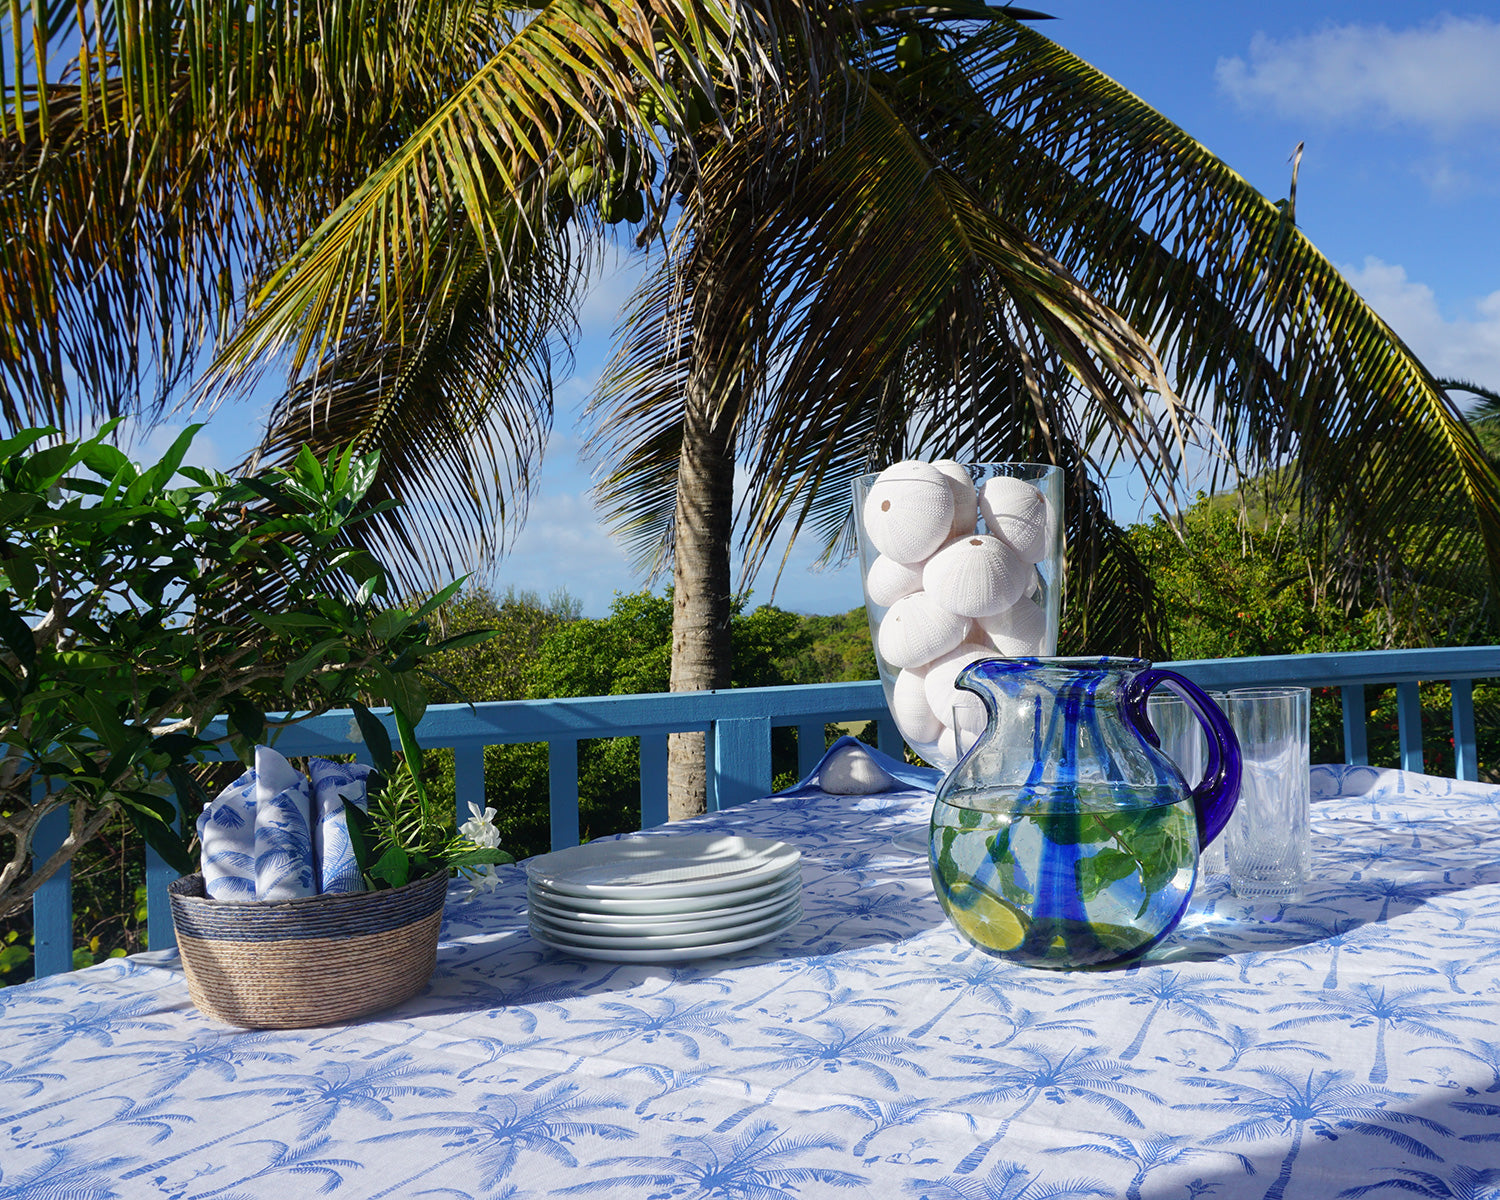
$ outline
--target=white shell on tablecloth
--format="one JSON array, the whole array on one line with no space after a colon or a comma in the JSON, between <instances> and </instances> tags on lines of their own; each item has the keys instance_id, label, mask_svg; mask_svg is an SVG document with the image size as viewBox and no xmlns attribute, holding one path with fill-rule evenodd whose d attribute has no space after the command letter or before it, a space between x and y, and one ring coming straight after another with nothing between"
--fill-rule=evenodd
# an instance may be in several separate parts
<instances>
[{"instance_id":1,"label":"white shell on tablecloth","mask_svg":"<svg viewBox=\"0 0 1500 1200\"><path fill-rule=\"evenodd\" d=\"M972 621L940 608L925 592L918 592L897 601L887 612L880 625L877 637L877 650L886 663L897 668L921 667L944 655L962 642L972 627Z\"/></svg>"},{"instance_id":2,"label":"white shell on tablecloth","mask_svg":"<svg viewBox=\"0 0 1500 1200\"><path fill-rule=\"evenodd\" d=\"M964 716L960 724L967 727L976 722L981 729L986 721L984 704L976 694L955 686L955 680L963 668L976 661L996 657L994 650L987 645L972 641L966 641L930 665L924 676L924 691L927 704L945 725L953 725L955 708Z\"/></svg>"},{"instance_id":3,"label":"white shell on tablecloth","mask_svg":"<svg viewBox=\"0 0 1500 1200\"><path fill-rule=\"evenodd\" d=\"M966 536L973 533L977 527L978 507L978 495L975 483L967 468L955 459L935 460L931 465L948 479L953 495L954 505L954 516L949 534L950 538Z\"/></svg>"},{"instance_id":4,"label":"white shell on tablecloth","mask_svg":"<svg viewBox=\"0 0 1500 1200\"><path fill-rule=\"evenodd\" d=\"M947 539L953 523L953 495L949 480L930 464L916 461L903 461L886 468L867 492L862 514L866 536L880 553L902 563L918 563L932 555Z\"/></svg>"},{"instance_id":5,"label":"white shell on tablecloth","mask_svg":"<svg viewBox=\"0 0 1500 1200\"><path fill-rule=\"evenodd\" d=\"M935 554L923 567L923 587L936 603L951 612L970 617L993 615L1015 604L1030 584L1034 571L1008 545L996 537L975 534L952 541Z\"/></svg>"},{"instance_id":6,"label":"white shell on tablecloth","mask_svg":"<svg viewBox=\"0 0 1500 1200\"><path fill-rule=\"evenodd\" d=\"M1050 512L1046 499L1038 489L1026 481L1012 477L998 477L987 480L979 494L980 509L989 533L1003 539L1027 563L1034 564L1046 557L1049 547Z\"/></svg>"},{"instance_id":7,"label":"white shell on tablecloth","mask_svg":"<svg viewBox=\"0 0 1500 1200\"><path fill-rule=\"evenodd\" d=\"M887 608L903 597L922 590L922 565L902 563L884 555L879 555L871 565L866 575L865 590L867 599L876 605Z\"/></svg>"},{"instance_id":8,"label":"white shell on tablecloth","mask_svg":"<svg viewBox=\"0 0 1500 1200\"><path fill-rule=\"evenodd\" d=\"M841 795L866 795L892 790L899 782L888 772L861 746L847 745L824 763L817 782L824 792Z\"/></svg>"},{"instance_id":9,"label":"white shell on tablecloth","mask_svg":"<svg viewBox=\"0 0 1500 1200\"><path fill-rule=\"evenodd\" d=\"M903 736L911 743L930 743L936 740L944 725L928 704L924 685L925 671L919 668L901 670L896 677L891 693L890 704L891 714Z\"/></svg>"},{"instance_id":10,"label":"white shell on tablecloth","mask_svg":"<svg viewBox=\"0 0 1500 1200\"><path fill-rule=\"evenodd\" d=\"M1046 613L1042 606L1031 599L1023 599L1014 606L994 616L980 618L977 624L997 653L1006 657L1027 657L1041 654L1047 631Z\"/></svg>"}]
</instances>

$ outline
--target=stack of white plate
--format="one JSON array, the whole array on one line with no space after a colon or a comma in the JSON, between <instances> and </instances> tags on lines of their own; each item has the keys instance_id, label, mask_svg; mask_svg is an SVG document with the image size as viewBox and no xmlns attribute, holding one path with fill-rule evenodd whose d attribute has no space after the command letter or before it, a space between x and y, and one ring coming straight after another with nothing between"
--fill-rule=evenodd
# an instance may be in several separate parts
<instances>
[{"instance_id":1,"label":"stack of white plate","mask_svg":"<svg viewBox=\"0 0 1500 1200\"><path fill-rule=\"evenodd\" d=\"M669 961L707 957L745 949L772 939L802 918L800 850L781 842L721 834L641 836L591 843L526 860L530 932L540 942L579 956L612 961Z\"/></svg>"}]
</instances>

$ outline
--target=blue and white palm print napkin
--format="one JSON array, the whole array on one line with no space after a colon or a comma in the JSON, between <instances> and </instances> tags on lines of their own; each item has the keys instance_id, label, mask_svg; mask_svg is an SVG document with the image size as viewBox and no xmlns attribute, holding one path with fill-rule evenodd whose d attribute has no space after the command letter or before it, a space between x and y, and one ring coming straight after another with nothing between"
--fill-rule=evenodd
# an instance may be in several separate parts
<instances>
[{"instance_id":1,"label":"blue and white palm print napkin","mask_svg":"<svg viewBox=\"0 0 1500 1200\"><path fill-rule=\"evenodd\" d=\"M201 848L200 867L208 897L221 900L253 900L255 896L254 832L257 773L252 768L221 791L199 816L196 826Z\"/></svg>"},{"instance_id":2,"label":"blue and white palm print napkin","mask_svg":"<svg viewBox=\"0 0 1500 1200\"><path fill-rule=\"evenodd\" d=\"M362 810L367 810L366 781L372 767L358 763L338 763L313 757L308 762L313 798L315 864L317 868L319 891L323 893L361 893L365 888L350 841L344 804L345 798Z\"/></svg>"},{"instance_id":3,"label":"blue and white palm print napkin","mask_svg":"<svg viewBox=\"0 0 1500 1200\"><path fill-rule=\"evenodd\" d=\"M343 802L345 797L362 809L367 805L366 780L371 768L363 764L343 764L321 759L310 759L311 782L273 748L257 746L254 767L230 785L207 807L196 823L201 845L201 867L208 896L218 900L285 900L327 892L349 893L365 890L350 842Z\"/></svg>"},{"instance_id":4,"label":"blue and white palm print napkin","mask_svg":"<svg viewBox=\"0 0 1500 1200\"><path fill-rule=\"evenodd\" d=\"M308 779L292 767L282 755L267 747L256 747L256 772L254 844L256 900L285 900L314 895L317 891L312 834L312 796Z\"/></svg>"}]
</instances>

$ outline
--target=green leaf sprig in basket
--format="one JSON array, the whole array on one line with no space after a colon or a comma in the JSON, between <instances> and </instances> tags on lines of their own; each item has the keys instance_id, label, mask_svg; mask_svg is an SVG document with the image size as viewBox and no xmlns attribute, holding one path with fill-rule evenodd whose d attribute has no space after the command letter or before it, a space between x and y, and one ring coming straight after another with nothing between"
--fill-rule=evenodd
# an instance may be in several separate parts
<instances>
[{"instance_id":1,"label":"green leaf sprig in basket","mask_svg":"<svg viewBox=\"0 0 1500 1200\"><path fill-rule=\"evenodd\" d=\"M351 845L368 889L398 888L439 871L457 871L483 889L495 885L494 866L514 862L514 857L499 848L499 832L492 822L494 810L471 804L472 817L455 832L452 815L429 796L421 781L421 754L411 722L400 705L392 707L403 757L398 763L383 723L366 707L355 703L352 708L375 767L367 779L368 811L345 801Z\"/></svg>"}]
</instances>

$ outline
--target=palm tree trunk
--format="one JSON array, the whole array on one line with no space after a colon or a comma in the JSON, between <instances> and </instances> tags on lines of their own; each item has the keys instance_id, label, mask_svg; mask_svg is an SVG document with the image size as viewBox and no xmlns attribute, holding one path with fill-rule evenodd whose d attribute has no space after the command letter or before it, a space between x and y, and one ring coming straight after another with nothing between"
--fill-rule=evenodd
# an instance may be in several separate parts
<instances>
[{"instance_id":1,"label":"palm tree trunk","mask_svg":"<svg viewBox=\"0 0 1500 1200\"><path fill-rule=\"evenodd\" d=\"M674 590L670 691L717 690L731 686L731 639L732 593L730 555L733 521L736 436L747 394L757 271L744 269L752 261L752 208L742 194L711 204L714 213L701 224L693 268L691 365L685 391L674 522ZM676 819L705 811L707 775L703 734L692 733L669 736L668 819Z\"/></svg>"},{"instance_id":2,"label":"palm tree trunk","mask_svg":"<svg viewBox=\"0 0 1500 1200\"><path fill-rule=\"evenodd\" d=\"M696 365L687 391L677 485L675 524L672 654L669 687L672 692L716 689L730 687L732 592L730 574L730 543L733 513L735 406L716 404L709 372L700 372ZM704 734L680 732L669 737L668 788L668 819L677 819L705 811L707 771Z\"/></svg>"}]
</instances>

